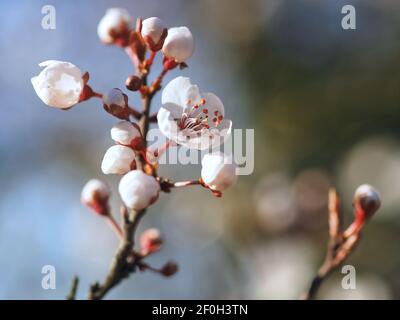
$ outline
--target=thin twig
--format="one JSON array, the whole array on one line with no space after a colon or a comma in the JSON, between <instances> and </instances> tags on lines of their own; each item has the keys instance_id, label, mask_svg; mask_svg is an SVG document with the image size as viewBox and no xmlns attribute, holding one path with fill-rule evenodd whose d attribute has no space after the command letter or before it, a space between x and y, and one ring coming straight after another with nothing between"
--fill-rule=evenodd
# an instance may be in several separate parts
<instances>
[{"instance_id":1,"label":"thin twig","mask_svg":"<svg viewBox=\"0 0 400 320\"><path fill-rule=\"evenodd\" d=\"M347 259L357 244L360 238L360 234L356 233L349 237L344 237L342 229L342 211L340 207L340 199L335 190L331 189L329 192L329 239L326 257L323 263L319 269L316 275L313 279L307 292L303 294L301 298L305 300L310 300L314 299L322 283L341 263Z\"/></svg>"},{"instance_id":2,"label":"thin twig","mask_svg":"<svg viewBox=\"0 0 400 320\"><path fill-rule=\"evenodd\" d=\"M125 208L122 209L125 211L123 222L123 237L119 247L113 259L108 273L103 283L104 284L95 283L90 288L88 299L91 300L98 300L103 298L109 291L123 280L123 279L128 277L130 273L135 271L136 262L134 257L133 261L129 261L132 256L132 249L134 245L134 236L138 225L145 212L145 210L137 212L132 210L129 215Z\"/></svg>"},{"instance_id":3,"label":"thin twig","mask_svg":"<svg viewBox=\"0 0 400 320\"><path fill-rule=\"evenodd\" d=\"M66 298L68 300L75 300L76 298L77 291L79 282L79 278L76 276L74 276L72 280L71 288L69 293Z\"/></svg>"}]
</instances>

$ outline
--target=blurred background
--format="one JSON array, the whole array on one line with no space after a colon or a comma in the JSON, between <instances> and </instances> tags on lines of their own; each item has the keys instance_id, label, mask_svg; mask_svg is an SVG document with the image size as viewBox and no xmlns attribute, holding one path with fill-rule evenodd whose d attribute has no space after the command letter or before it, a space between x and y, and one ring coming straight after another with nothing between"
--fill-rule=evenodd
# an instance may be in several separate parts
<instances>
[{"instance_id":1,"label":"blurred background","mask_svg":"<svg viewBox=\"0 0 400 320\"><path fill-rule=\"evenodd\" d=\"M46 107L35 94L29 79L40 72L39 62L50 59L70 61L91 74L90 84L100 93L118 86L125 91L124 81L132 71L130 62L121 49L100 45L96 31L98 22L108 7L125 7L135 17L160 16L168 26L186 25L192 30L196 43L195 55L188 61L189 69L169 73L167 81L180 74L188 76L204 90L215 92L225 104L226 112L236 128L255 128L255 172L249 176L241 176L238 184L218 200L203 189L189 188L162 195L145 217L142 228L158 227L164 235L165 247L148 261L159 267L168 259L176 260L181 268L177 275L167 279L148 272L134 275L110 293L107 299L296 299L306 288L324 257L327 238L327 190L334 185L343 197L346 223L352 220L351 201L355 188L362 183L371 183L382 193L383 207L364 229L362 242L347 263L356 266L357 290L341 289L342 274L339 269L324 283L318 296L322 299L400 299L400 139L400 3L395 0L324 1L312 0L203 0L195 1L171 0L145 1L0 1L0 94L3 102L0 108L0 299L63 299L68 292L73 275L80 275L78 298L85 298L89 284L104 278L118 242L106 223L80 205L80 191L85 182L92 177L103 179L113 188L113 210L117 212L120 202L117 191L118 177L103 176L100 164L105 151L112 143L108 131L116 121L103 111L98 100L90 100L66 112ZM161 166L160 174L180 180L199 177L200 166ZM357 30L343 30L341 8L346 4L355 5L357 15ZM43 30L41 8L49 3L56 7L56 30ZM56 290L42 290L43 265L53 265L56 269ZM160 108L160 95L154 99L153 109Z\"/></svg>"}]
</instances>

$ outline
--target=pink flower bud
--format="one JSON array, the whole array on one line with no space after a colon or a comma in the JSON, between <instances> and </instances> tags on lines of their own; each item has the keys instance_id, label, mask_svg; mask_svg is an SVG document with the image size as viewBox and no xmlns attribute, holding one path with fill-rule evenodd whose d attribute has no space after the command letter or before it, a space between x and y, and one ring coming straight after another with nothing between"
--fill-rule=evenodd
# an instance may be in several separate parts
<instances>
[{"instance_id":1,"label":"pink flower bud","mask_svg":"<svg viewBox=\"0 0 400 320\"><path fill-rule=\"evenodd\" d=\"M110 195L110 189L105 183L101 181L96 179L92 179L87 182L83 188L81 194L81 200L83 204L87 206L91 209L96 213L100 215L107 216L109 213L109 207L108 203Z\"/></svg>"},{"instance_id":2,"label":"pink flower bud","mask_svg":"<svg viewBox=\"0 0 400 320\"><path fill-rule=\"evenodd\" d=\"M152 176L148 175L143 172L139 170L133 170L125 175L121 180L119 186L119 192L122 200L127 207L134 210L138 211L146 208L157 200L159 195L160 186L156 179Z\"/></svg>"},{"instance_id":3,"label":"pink flower bud","mask_svg":"<svg viewBox=\"0 0 400 320\"><path fill-rule=\"evenodd\" d=\"M140 240L141 253L142 255L146 255L157 251L161 248L163 241L162 241L160 233L158 229L152 228L143 232L140 237L139 242Z\"/></svg>"},{"instance_id":4,"label":"pink flower bud","mask_svg":"<svg viewBox=\"0 0 400 320\"><path fill-rule=\"evenodd\" d=\"M104 174L125 174L131 170L136 168L135 154L133 150L129 147L124 146L120 145L116 145L111 147L107 150L105 154L101 165L101 169Z\"/></svg>"},{"instance_id":5,"label":"pink flower bud","mask_svg":"<svg viewBox=\"0 0 400 320\"><path fill-rule=\"evenodd\" d=\"M235 184L237 180L236 169L237 165L233 163L232 157L225 155L220 152L216 152L205 155L202 160L202 165L201 176L204 183L209 186L210 189L216 191L223 191Z\"/></svg>"},{"instance_id":6,"label":"pink flower bud","mask_svg":"<svg viewBox=\"0 0 400 320\"><path fill-rule=\"evenodd\" d=\"M130 29L131 22L132 20L127 10L120 8L111 8L106 10L106 14L103 16L98 25L97 32L100 39L103 43L110 44L116 44L124 46L128 44Z\"/></svg>"},{"instance_id":7,"label":"pink flower bud","mask_svg":"<svg viewBox=\"0 0 400 320\"><path fill-rule=\"evenodd\" d=\"M124 94L119 88L115 88L107 92L103 97L103 106L106 111L114 116L124 120L129 120L128 98L126 94Z\"/></svg>"},{"instance_id":8,"label":"pink flower bud","mask_svg":"<svg viewBox=\"0 0 400 320\"><path fill-rule=\"evenodd\" d=\"M131 75L126 79L125 84L127 88L128 89L132 91L136 91L140 89L142 85L142 81L141 78L135 75Z\"/></svg>"},{"instance_id":9,"label":"pink flower bud","mask_svg":"<svg viewBox=\"0 0 400 320\"><path fill-rule=\"evenodd\" d=\"M143 19L141 32L142 36L151 50L156 51L160 50L163 43L160 43L164 40L163 38L167 36L167 30L164 26L162 20L157 17L152 17L144 20Z\"/></svg>"},{"instance_id":10,"label":"pink flower bud","mask_svg":"<svg viewBox=\"0 0 400 320\"><path fill-rule=\"evenodd\" d=\"M165 56L178 62L178 63L183 62L190 58L192 56L194 49L194 42L193 37L190 31L187 27L175 27L169 29L167 37L166 37L163 45L162 50Z\"/></svg>"},{"instance_id":11,"label":"pink flower bud","mask_svg":"<svg viewBox=\"0 0 400 320\"><path fill-rule=\"evenodd\" d=\"M111 138L117 143L121 145L128 146L132 147L133 149L140 150L144 148L143 139L139 127L135 124L134 124L129 121L121 121L112 127L111 132Z\"/></svg>"}]
</instances>

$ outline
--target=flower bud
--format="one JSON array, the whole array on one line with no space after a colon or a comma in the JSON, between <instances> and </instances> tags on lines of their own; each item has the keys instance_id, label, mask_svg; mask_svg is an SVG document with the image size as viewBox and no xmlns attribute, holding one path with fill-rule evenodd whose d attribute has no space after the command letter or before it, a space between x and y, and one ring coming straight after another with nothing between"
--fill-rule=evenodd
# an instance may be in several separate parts
<instances>
[{"instance_id":1,"label":"flower bud","mask_svg":"<svg viewBox=\"0 0 400 320\"><path fill-rule=\"evenodd\" d=\"M137 125L128 121L121 121L112 127L111 132L111 138L117 143L121 145L129 146L136 150L143 150L144 144L140 129Z\"/></svg>"},{"instance_id":2,"label":"flower bud","mask_svg":"<svg viewBox=\"0 0 400 320\"><path fill-rule=\"evenodd\" d=\"M132 91L136 91L140 89L142 85L142 81L139 77L135 75L132 75L128 77L125 82L126 88Z\"/></svg>"},{"instance_id":3,"label":"flower bud","mask_svg":"<svg viewBox=\"0 0 400 320\"><path fill-rule=\"evenodd\" d=\"M157 51L161 49L163 41L167 35L167 30L164 26L162 20L157 17L153 17L143 20L141 32L143 38L150 49L154 51Z\"/></svg>"},{"instance_id":4,"label":"flower bud","mask_svg":"<svg viewBox=\"0 0 400 320\"><path fill-rule=\"evenodd\" d=\"M160 271L161 271L161 274L167 277L174 275L178 270L178 266L175 262L171 261L168 261L162 268Z\"/></svg>"},{"instance_id":5,"label":"flower bud","mask_svg":"<svg viewBox=\"0 0 400 320\"><path fill-rule=\"evenodd\" d=\"M110 190L108 186L103 182L99 180L95 179L90 179L85 185L82 190L81 195L81 199L82 203L89 207L91 209L97 214L105 216L109 214L109 207L108 203L110 195Z\"/></svg>"},{"instance_id":6,"label":"flower bud","mask_svg":"<svg viewBox=\"0 0 400 320\"><path fill-rule=\"evenodd\" d=\"M136 168L135 154L133 150L129 147L120 145L116 145L109 148L104 155L103 160L101 165L101 169L104 174L124 174Z\"/></svg>"},{"instance_id":7,"label":"flower bud","mask_svg":"<svg viewBox=\"0 0 400 320\"><path fill-rule=\"evenodd\" d=\"M64 109L69 108L79 102L84 85L80 69L70 62L66 62L53 60L48 60L39 64L40 67L45 67L39 74L38 76L31 78L31 82L37 95L46 105L57 108Z\"/></svg>"},{"instance_id":8,"label":"flower bud","mask_svg":"<svg viewBox=\"0 0 400 320\"><path fill-rule=\"evenodd\" d=\"M379 208L381 204L380 196L377 190L371 186L367 184L363 184L357 188L354 197L354 201L356 220L358 221L362 221L371 217Z\"/></svg>"},{"instance_id":9,"label":"flower bud","mask_svg":"<svg viewBox=\"0 0 400 320\"><path fill-rule=\"evenodd\" d=\"M98 25L97 32L100 39L103 43L110 44L117 44L122 46L126 46L128 44L130 31L130 27L132 19L126 9L118 8L111 8L106 10L106 14L103 16Z\"/></svg>"},{"instance_id":10,"label":"flower bud","mask_svg":"<svg viewBox=\"0 0 400 320\"><path fill-rule=\"evenodd\" d=\"M128 208L139 211L146 208L157 200L159 195L160 188L159 184L154 177L146 174L139 170L133 170L125 175L121 180L119 186L119 192L123 202Z\"/></svg>"},{"instance_id":11,"label":"flower bud","mask_svg":"<svg viewBox=\"0 0 400 320\"><path fill-rule=\"evenodd\" d=\"M114 116L124 120L129 120L128 98L126 94L124 94L119 88L115 88L103 95L103 106L106 111Z\"/></svg>"},{"instance_id":12,"label":"flower bud","mask_svg":"<svg viewBox=\"0 0 400 320\"><path fill-rule=\"evenodd\" d=\"M211 190L218 191L223 191L230 187L237 181L236 169L237 165L233 163L233 157L227 156L220 152L213 153L207 154L202 158L202 165L201 176L204 183L208 185Z\"/></svg>"},{"instance_id":13,"label":"flower bud","mask_svg":"<svg viewBox=\"0 0 400 320\"><path fill-rule=\"evenodd\" d=\"M169 58L174 60L179 63L184 62L192 56L194 49L194 41L192 35L190 31L187 27L176 27L168 29L168 34L165 40L163 45L162 50L165 56Z\"/></svg>"},{"instance_id":14,"label":"flower bud","mask_svg":"<svg viewBox=\"0 0 400 320\"><path fill-rule=\"evenodd\" d=\"M158 229L152 228L143 232L140 237L139 242L140 240L141 253L142 255L146 255L157 251L161 248L163 241L162 241L160 233Z\"/></svg>"}]
</instances>

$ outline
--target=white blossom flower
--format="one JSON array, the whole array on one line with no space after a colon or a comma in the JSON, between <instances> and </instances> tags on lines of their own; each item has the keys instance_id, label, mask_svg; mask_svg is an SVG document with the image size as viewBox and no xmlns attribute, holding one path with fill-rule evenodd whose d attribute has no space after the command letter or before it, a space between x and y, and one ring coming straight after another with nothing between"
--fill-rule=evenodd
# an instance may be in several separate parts
<instances>
[{"instance_id":1,"label":"white blossom flower","mask_svg":"<svg viewBox=\"0 0 400 320\"><path fill-rule=\"evenodd\" d=\"M139 127L135 124L134 124L129 121L121 121L112 127L111 132L111 138L117 143L121 145L130 146L134 148L134 149L141 146L143 139Z\"/></svg>"},{"instance_id":2,"label":"white blossom flower","mask_svg":"<svg viewBox=\"0 0 400 320\"><path fill-rule=\"evenodd\" d=\"M80 69L73 64L68 62L53 60L48 60L39 64L40 67L45 67L39 74L38 76L31 78L31 82L38 96L46 105L57 108L64 109L72 106L79 102L82 91L84 87L84 83Z\"/></svg>"},{"instance_id":3,"label":"white blossom flower","mask_svg":"<svg viewBox=\"0 0 400 320\"><path fill-rule=\"evenodd\" d=\"M99 37L102 42L109 44L113 43L117 37L123 35L121 34L127 33L130 28L131 21L132 21L131 17L126 9L120 8L111 8L106 10L106 14L103 16L98 25L97 32Z\"/></svg>"},{"instance_id":4,"label":"white blossom flower","mask_svg":"<svg viewBox=\"0 0 400 320\"><path fill-rule=\"evenodd\" d=\"M231 131L232 121L224 119L224 106L218 97L212 93L201 93L198 87L190 82L190 79L185 77L177 77L167 84L162 93L162 106L157 116L159 128L164 135L177 143L187 147L200 150L204 150L210 147L215 147L221 144L229 137Z\"/></svg>"},{"instance_id":5,"label":"white blossom flower","mask_svg":"<svg viewBox=\"0 0 400 320\"><path fill-rule=\"evenodd\" d=\"M136 168L135 154L133 150L129 147L120 145L114 145L107 150L103 158L101 166L102 172L105 174L125 174L131 170Z\"/></svg>"},{"instance_id":6,"label":"white blossom flower","mask_svg":"<svg viewBox=\"0 0 400 320\"><path fill-rule=\"evenodd\" d=\"M143 19L141 33L144 39L146 40L146 38L150 38L153 44L156 45L160 40L165 28L163 22L160 18L156 17L151 17L144 20Z\"/></svg>"},{"instance_id":7,"label":"white blossom flower","mask_svg":"<svg viewBox=\"0 0 400 320\"><path fill-rule=\"evenodd\" d=\"M131 209L136 210L141 210L146 208L157 200L159 195L160 188L159 184L153 176L148 175L143 172L139 170L133 170L125 175L121 180L119 186L119 191L121 198L126 206Z\"/></svg>"},{"instance_id":8,"label":"white blossom flower","mask_svg":"<svg viewBox=\"0 0 400 320\"><path fill-rule=\"evenodd\" d=\"M103 182L97 179L90 179L85 185L82 190L81 195L81 202L90 208L97 213L102 215L107 214L108 202L111 193L109 187Z\"/></svg>"},{"instance_id":9,"label":"white blossom flower","mask_svg":"<svg viewBox=\"0 0 400 320\"><path fill-rule=\"evenodd\" d=\"M233 160L231 156L224 155L222 152L216 152L214 153L206 154L202 160L202 165L201 176L203 181L213 190L219 191L223 191L233 185L237 181L236 168L237 167Z\"/></svg>"},{"instance_id":10,"label":"white blossom flower","mask_svg":"<svg viewBox=\"0 0 400 320\"><path fill-rule=\"evenodd\" d=\"M181 26L183 27L175 27L168 29L168 34L164 42L162 50L164 55L175 60L180 63L185 61L189 59L192 55L194 50L194 42L193 37L190 31L187 27Z\"/></svg>"}]
</instances>

